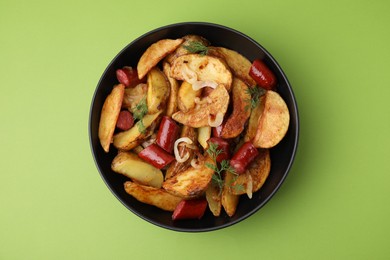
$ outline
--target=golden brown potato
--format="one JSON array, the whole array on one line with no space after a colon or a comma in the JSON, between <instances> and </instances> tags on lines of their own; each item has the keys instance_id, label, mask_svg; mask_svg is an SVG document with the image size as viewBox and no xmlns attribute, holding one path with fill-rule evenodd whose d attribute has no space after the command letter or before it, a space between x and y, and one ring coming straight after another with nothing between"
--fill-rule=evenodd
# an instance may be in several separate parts
<instances>
[{"instance_id":1,"label":"golden brown potato","mask_svg":"<svg viewBox=\"0 0 390 260\"><path fill-rule=\"evenodd\" d=\"M175 161L170 164L166 172L165 176L165 180L166 180L172 177L178 173L183 171L189 168L190 166L191 161L194 157L196 153L196 149L193 149L186 146L179 146L178 149L180 157L184 157L188 152L189 156L189 159L184 162L179 162L175 160ZM188 126L184 125L181 132L181 136L179 137L188 137L195 145L197 137L197 133L196 129Z\"/></svg>"},{"instance_id":2,"label":"golden brown potato","mask_svg":"<svg viewBox=\"0 0 390 260\"><path fill-rule=\"evenodd\" d=\"M196 90L193 89L191 84L185 81L183 81L178 91L178 95L177 97L178 103L178 107L180 111L186 112L194 108L196 104L195 102L195 98L200 97L202 93L202 89Z\"/></svg>"},{"instance_id":3,"label":"golden brown potato","mask_svg":"<svg viewBox=\"0 0 390 260\"><path fill-rule=\"evenodd\" d=\"M162 111L154 114L148 114L144 116L142 120L145 130L143 133L140 129L140 122L138 121L133 127L128 130L121 132L117 133L113 138L113 143L116 148L120 150L129 150L137 146L144 141L144 139L153 133L148 128L152 126L153 122L158 118Z\"/></svg>"},{"instance_id":4,"label":"golden brown potato","mask_svg":"<svg viewBox=\"0 0 390 260\"><path fill-rule=\"evenodd\" d=\"M136 154L129 152L119 152L112 162L111 167L113 171L122 174L135 181L141 184L158 188L162 186L163 179L163 175L161 171L155 167L139 158Z\"/></svg>"},{"instance_id":5,"label":"golden brown potato","mask_svg":"<svg viewBox=\"0 0 390 260\"><path fill-rule=\"evenodd\" d=\"M211 182L208 187L206 191L206 199L208 203L208 206L210 210L214 216L220 216L221 210L221 192L219 186L216 185L212 182Z\"/></svg>"},{"instance_id":6,"label":"golden brown potato","mask_svg":"<svg viewBox=\"0 0 390 260\"><path fill-rule=\"evenodd\" d=\"M239 189L232 189L232 193L236 195L241 195L247 193L253 193L259 190L262 186L268 177L270 172L271 167L271 163L270 154L268 149L259 149L259 154L254 160L248 167L244 174L239 175L235 180L232 185L234 187L242 187ZM248 183L250 180L252 188L249 192L248 189L250 189Z\"/></svg>"},{"instance_id":7,"label":"golden brown potato","mask_svg":"<svg viewBox=\"0 0 390 260\"><path fill-rule=\"evenodd\" d=\"M169 82L170 88L170 94L167 102L168 102L166 110L166 116L170 116L177 111L177 107L178 103L177 98L178 93L179 85L178 81L172 77L171 76L171 67L169 63L164 61L163 66L163 71L167 78Z\"/></svg>"},{"instance_id":8,"label":"golden brown potato","mask_svg":"<svg viewBox=\"0 0 390 260\"><path fill-rule=\"evenodd\" d=\"M248 86L253 86L257 84L249 74L250 68L252 64L249 60L239 53L235 51L226 48L220 47L209 47L209 55L211 55L219 57L225 60L227 64L231 70L234 76L238 77L239 78L245 82Z\"/></svg>"},{"instance_id":9,"label":"golden brown potato","mask_svg":"<svg viewBox=\"0 0 390 260\"><path fill-rule=\"evenodd\" d=\"M113 136L118 118L121 109L124 93L125 86L122 84L117 84L112 90L105 100L102 109L99 124L98 135L101 145L106 153L109 151L110 144L112 141Z\"/></svg>"},{"instance_id":10,"label":"golden brown potato","mask_svg":"<svg viewBox=\"0 0 390 260\"><path fill-rule=\"evenodd\" d=\"M193 109L192 109L187 112L178 111L171 116L177 122L196 128L208 126L210 121L215 120L211 117L216 117L220 116L223 117L227 110L229 102L229 95L227 91L223 85L218 85L218 87L211 92L210 95L202 99L198 105Z\"/></svg>"},{"instance_id":11,"label":"golden brown potato","mask_svg":"<svg viewBox=\"0 0 390 260\"><path fill-rule=\"evenodd\" d=\"M182 39L162 39L148 47L141 57L137 65L138 76L140 80L167 55L175 50L184 40Z\"/></svg>"},{"instance_id":12,"label":"golden brown potato","mask_svg":"<svg viewBox=\"0 0 390 260\"><path fill-rule=\"evenodd\" d=\"M148 72L147 77L147 83L148 87L147 92L147 99L148 113L153 114L164 110L166 106L168 98L170 94L170 88L169 83L165 75L161 70L155 67Z\"/></svg>"},{"instance_id":13,"label":"golden brown potato","mask_svg":"<svg viewBox=\"0 0 390 260\"><path fill-rule=\"evenodd\" d=\"M232 86L232 96L233 110L231 115L227 119L223 126L221 133L222 137L227 139L232 138L239 136L244 129L245 124L251 113L250 105L247 104L250 102L251 96L248 92L248 86L244 82L237 78L234 78Z\"/></svg>"},{"instance_id":14,"label":"golden brown potato","mask_svg":"<svg viewBox=\"0 0 390 260\"><path fill-rule=\"evenodd\" d=\"M185 55L191 53L183 46L187 46L192 42L198 42L204 45L204 46L208 46L209 44L209 42L204 38L200 36L196 35L187 35L183 37L183 42L174 52L170 54L166 57L166 61L172 64L174 60L175 59L180 56Z\"/></svg>"},{"instance_id":15,"label":"golden brown potato","mask_svg":"<svg viewBox=\"0 0 390 260\"><path fill-rule=\"evenodd\" d=\"M182 172L180 172L171 178L165 180L162 186L166 190L171 193L177 196L187 199L194 198L200 196L204 193L208 186L211 180L214 171L206 166L206 162L209 163L213 163L212 159L206 156L203 160L199 160L199 165L197 168L191 167Z\"/></svg>"},{"instance_id":16,"label":"golden brown potato","mask_svg":"<svg viewBox=\"0 0 390 260\"><path fill-rule=\"evenodd\" d=\"M123 99L122 106L123 108L127 108L128 110L132 111L141 100L147 96L147 88L148 90L147 84L143 83L141 83L132 88L126 88L125 91Z\"/></svg>"},{"instance_id":17,"label":"golden brown potato","mask_svg":"<svg viewBox=\"0 0 390 260\"><path fill-rule=\"evenodd\" d=\"M155 206L163 210L170 211L174 211L179 202L183 199L173 195L169 193L163 189L142 185L130 181L124 182L125 191L130 195L137 199L139 201L151 205Z\"/></svg>"},{"instance_id":18,"label":"golden brown potato","mask_svg":"<svg viewBox=\"0 0 390 260\"><path fill-rule=\"evenodd\" d=\"M210 126L204 126L206 127L202 127L198 128L198 137L197 139L199 144L206 150L208 147L208 142L206 142L210 139L212 130Z\"/></svg>"},{"instance_id":19,"label":"golden brown potato","mask_svg":"<svg viewBox=\"0 0 390 260\"><path fill-rule=\"evenodd\" d=\"M258 124L256 135L252 141L255 147L260 148L270 148L278 144L283 138L288 130L290 117L288 108L285 102L282 98L277 92L271 91L267 91L262 97L264 104L264 108Z\"/></svg>"},{"instance_id":20,"label":"golden brown potato","mask_svg":"<svg viewBox=\"0 0 390 260\"><path fill-rule=\"evenodd\" d=\"M252 141L256 134L258 129L258 124L262 115L264 108L264 99L260 98L255 107L251 110L251 114L249 120L244 138L244 140L245 142L250 141Z\"/></svg>"},{"instance_id":21,"label":"golden brown potato","mask_svg":"<svg viewBox=\"0 0 390 260\"><path fill-rule=\"evenodd\" d=\"M225 177L224 182L225 184L222 191L222 195L221 202L224 209L228 216L232 217L235 214L236 210L239 200L239 196L237 195L232 194L232 189L231 184L235 177L235 175L229 172L225 172Z\"/></svg>"},{"instance_id":22,"label":"golden brown potato","mask_svg":"<svg viewBox=\"0 0 390 260\"><path fill-rule=\"evenodd\" d=\"M175 79L186 81L193 84L197 81L212 82L216 84L220 84L224 85L227 90L230 91L232 80L232 75L227 65L220 59L216 57L204 55L196 54L186 54L188 55L183 55L175 59L172 65L171 72L172 77L177 78Z\"/></svg>"}]
</instances>

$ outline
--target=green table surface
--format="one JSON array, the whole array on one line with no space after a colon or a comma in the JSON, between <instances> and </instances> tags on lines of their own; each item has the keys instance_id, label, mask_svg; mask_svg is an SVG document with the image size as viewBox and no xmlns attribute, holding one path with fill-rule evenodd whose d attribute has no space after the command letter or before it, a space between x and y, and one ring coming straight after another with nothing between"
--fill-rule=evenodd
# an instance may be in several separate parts
<instances>
[{"instance_id":1,"label":"green table surface","mask_svg":"<svg viewBox=\"0 0 390 260\"><path fill-rule=\"evenodd\" d=\"M21 1L1 0L0 5L0 159L0 259L256 259L390 259L390 149L390 62L390 5L388 1L256 1L176 1L78 1ZM242 31L263 45L277 60L290 80L299 106L301 129L297 156L289 175L279 191L267 205L245 221L218 231L202 233L181 233L160 228L142 220L124 207L110 192L99 175L91 154L88 138L88 121L90 104L97 83L106 66L116 54L130 42L147 31L164 25L185 21L203 21L221 24Z\"/></svg>"}]
</instances>

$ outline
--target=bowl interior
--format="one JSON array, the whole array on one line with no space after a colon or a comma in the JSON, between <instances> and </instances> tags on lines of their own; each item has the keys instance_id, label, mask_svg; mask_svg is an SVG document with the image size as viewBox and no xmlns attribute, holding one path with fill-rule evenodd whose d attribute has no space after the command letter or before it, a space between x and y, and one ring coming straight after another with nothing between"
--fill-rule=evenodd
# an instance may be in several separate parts
<instances>
[{"instance_id":1,"label":"bowl interior","mask_svg":"<svg viewBox=\"0 0 390 260\"><path fill-rule=\"evenodd\" d=\"M126 46L113 60L104 72L98 84L92 101L89 122L89 129L91 149L98 169L104 181L112 192L127 208L140 217L158 226L179 231L208 231L222 228L236 223L250 216L268 202L281 185L288 173L293 161L297 147L298 141L299 124L297 107L291 86L282 70L275 60L263 47L247 36L235 30L220 25L205 23L182 23L165 26L147 33ZM204 216L201 220L172 221L170 212L166 212L138 201L124 191L123 185L127 178L111 170L111 163L117 152L112 146L109 153L105 153L100 145L98 137L98 130L101 108L106 97L117 82L115 70L124 66L136 66L139 59L148 46L161 39L168 38L178 38L188 34L198 34L209 40L213 46L219 46L229 48L239 52L250 60L257 58L262 58L275 74L278 81L277 91L285 100L290 112L290 124L288 132L282 141L275 147L271 149L271 172L266 182L258 192L254 193L251 200L242 195L234 217L228 217L222 210L221 217L215 217L207 210Z\"/></svg>"}]
</instances>

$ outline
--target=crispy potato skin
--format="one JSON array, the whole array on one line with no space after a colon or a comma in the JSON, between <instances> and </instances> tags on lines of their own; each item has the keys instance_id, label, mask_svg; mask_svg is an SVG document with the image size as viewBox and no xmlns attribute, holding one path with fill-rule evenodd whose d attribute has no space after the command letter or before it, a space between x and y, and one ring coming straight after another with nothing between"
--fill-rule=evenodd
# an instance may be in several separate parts
<instances>
[{"instance_id":1,"label":"crispy potato skin","mask_svg":"<svg viewBox=\"0 0 390 260\"><path fill-rule=\"evenodd\" d=\"M194 54L183 55L176 58L172 64L171 71L171 76L179 80L183 80L188 81L191 83L188 78L195 81L211 81L224 85L226 89L230 92L232 81L232 75L228 67L222 59L215 57L206 55Z\"/></svg>"},{"instance_id":2,"label":"crispy potato skin","mask_svg":"<svg viewBox=\"0 0 390 260\"><path fill-rule=\"evenodd\" d=\"M267 91L265 95L262 97L264 104L264 108L261 116L259 121L257 131L253 141L254 146L258 148L269 148L273 147L279 143L283 138L288 130L290 117L288 108L285 102L282 98L277 92L273 91Z\"/></svg>"},{"instance_id":3,"label":"crispy potato skin","mask_svg":"<svg viewBox=\"0 0 390 260\"><path fill-rule=\"evenodd\" d=\"M206 198L210 210L214 216L220 216L222 204L221 203L221 194L220 189L218 186L211 182L208 187L206 191Z\"/></svg>"},{"instance_id":4,"label":"crispy potato skin","mask_svg":"<svg viewBox=\"0 0 390 260\"><path fill-rule=\"evenodd\" d=\"M130 195L137 199L139 201L151 205L155 206L163 210L168 211L174 211L176 207L182 199L182 198L173 195L160 188L156 188L139 184L127 180L124 184L125 191Z\"/></svg>"},{"instance_id":5,"label":"crispy potato skin","mask_svg":"<svg viewBox=\"0 0 390 260\"><path fill-rule=\"evenodd\" d=\"M250 106L248 103L251 98L250 94L248 92L248 86L244 82L237 78L234 78L232 88L233 111L226 121L222 129L221 136L224 138L233 138L239 136L244 129L246 122L250 116L251 111Z\"/></svg>"},{"instance_id":6,"label":"crispy potato skin","mask_svg":"<svg viewBox=\"0 0 390 260\"><path fill-rule=\"evenodd\" d=\"M145 77L148 72L170 53L174 51L184 40L180 38L181 39L163 39L153 44L144 52L139 61L137 65L138 76L140 80Z\"/></svg>"},{"instance_id":7,"label":"crispy potato skin","mask_svg":"<svg viewBox=\"0 0 390 260\"><path fill-rule=\"evenodd\" d=\"M239 53L235 51L222 47L209 47L209 55L216 56L221 58L226 61L227 64L230 68L234 76L238 77L239 78L243 81L249 86L254 86L257 84L249 74L250 69L252 64L249 60Z\"/></svg>"},{"instance_id":8,"label":"crispy potato skin","mask_svg":"<svg viewBox=\"0 0 390 260\"><path fill-rule=\"evenodd\" d=\"M119 84L113 87L111 93L107 97L104 103L102 108L101 115L99 123L98 135L101 145L106 153L109 151L110 144L112 140L116 125L117 120L121 109L124 95L125 86L123 84Z\"/></svg>"},{"instance_id":9,"label":"crispy potato skin","mask_svg":"<svg viewBox=\"0 0 390 260\"><path fill-rule=\"evenodd\" d=\"M229 103L229 94L226 89L223 85L220 85L210 93L208 97L203 98L198 106L186 112L179 111L173 114L172 117L177 122L196 128L207 126L209 126L209 119L210 115L215 116L219 113L225 114L227 110ZM208 98L209 102L206 100Z\"/></svg>"},{"instance_id":10,"label":"crispy potato skin","mask_svg":"<svg viewBox=\"0 0 390 260\"><path fill-rule=\"evenodd\" d=\"M236 195L241 195L246 193L248 186L249 174L252 179L252 192L256 192L262 187L269 175L271 167L271 163L270 154L268 149L259 149L259 154L249 166L245 173L238 176L235 180L232 185L234 187L243 187L243 189L232 189L232 193Z\"/></svg>"},{"instance_id":11,"label":"crispy potato skin","mask_svg":"<svg viewBox=\"0 0 390 260\"><path fill-rule=\"evenodd\" d=\"M210 157L205 157L205 161L199 162L199 168L193 168L192 166L170 178L164 181L163 188L169 192L175 195L186 199L195 198L203 195L207 188L211 180L214 171L205 165L206 162L213 163Z\"/></svg>"}]
</instances>

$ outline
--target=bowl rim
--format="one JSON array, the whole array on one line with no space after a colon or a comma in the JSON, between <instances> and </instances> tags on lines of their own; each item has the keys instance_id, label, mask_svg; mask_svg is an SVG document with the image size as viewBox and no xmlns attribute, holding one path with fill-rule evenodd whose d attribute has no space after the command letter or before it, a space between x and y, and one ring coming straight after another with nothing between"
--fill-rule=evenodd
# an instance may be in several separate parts
<instances>
[{"instance_id":1,"label":"bowl rim","mask_svg":"<svg viewBox=\"0 0 390 260\"><path fill-rule=\"evenodd\" d=\"M254 214L267 204L283 184L288 175L295 160L299 142L300 126L300 121L298 107L295 95L290 83L284 71L274 57L259 43L249 36L233 28L223 25L215 23L198 21L194 22L188 21L190 22L183 22L173 23L158 27L140 35L122 48L111 60L106 66L98 81L94 91L90 105L88 123L89 146L96 167L102 179L111 192L121 203L123 205L134 214L149 223L159 227L173 231L194 233L214 231L226 228L234 225L246 219ZM171 28L185 25L202 26L208 26L230 31L248 40L264 52L264 54L268 57L281 73L290 94L292 102L291 106L294 108L295 128L294 142L292 147L292 151L285 171L275 187L265 200L260 203L247 213L236 219L216 226L199 228L190 228L167 225L158 222L148 218L135 210L125 203L111 186L105 177L98 163L96 155L94 151L92 135L92 120L93 108L99 88L104 77L109 69L117 59L124 52L132 45L142 39L157 32Z\"/></svg>"}]
</instances>

